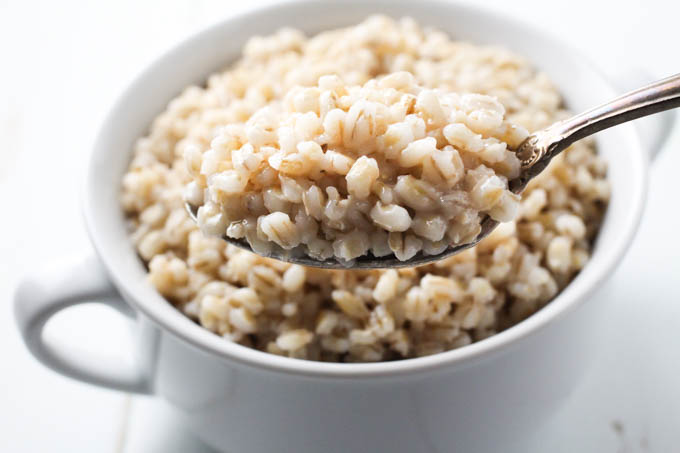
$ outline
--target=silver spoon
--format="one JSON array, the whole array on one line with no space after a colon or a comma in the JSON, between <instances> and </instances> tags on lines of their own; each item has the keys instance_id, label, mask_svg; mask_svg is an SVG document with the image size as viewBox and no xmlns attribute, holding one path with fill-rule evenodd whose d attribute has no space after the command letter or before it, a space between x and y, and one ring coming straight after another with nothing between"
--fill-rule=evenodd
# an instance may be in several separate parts
<instances>
[{"instance_id":1,"label":"silver spoon","mask_svg":"<svg viewBox=\"0 0 680 453\"><path fill-rule=\"evenodd\" d=\"M517 178L509 182L510 191L521 193L529 182L546 168L550 160L576 141L616 125L673 108L680 107L680 73L625 94L609 102L570 118L556 123L531 135L521 143L516 152L521 162L521 173ZM420 252L407 261L400 261L393 255L377 258L369 255L358 258L348 263L344 263L334 258L320 261L301 253L293 254L282 249L274 249L267 257L302 265L330 269L364 269L413 267L443 259L475 245L489 234L499 224L486 215L481 222L481 231L474 242L453 246L438 255L426 255ZM223 239L232 244L252 252L247 240L230 238L225 235ZM186 207L191 218L196 222L197 208L187 203Z\"/></svg>"}]
</instances>

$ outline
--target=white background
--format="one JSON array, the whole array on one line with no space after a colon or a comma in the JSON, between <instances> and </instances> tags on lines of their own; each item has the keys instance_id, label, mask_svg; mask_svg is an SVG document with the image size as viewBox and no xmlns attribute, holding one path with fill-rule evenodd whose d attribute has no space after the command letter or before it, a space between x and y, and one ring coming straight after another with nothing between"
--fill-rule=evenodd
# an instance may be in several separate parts
<instances>
[{"instance_id":1,"label":"white background","mask_svg":"<svg viewBox=\"0 0 680 453\"><path fill-rule=\"evenodd\" d=\"M12 321L11 293L17 279L34 265L62 255L90 250L80 216L78 192L88 151L103 116L121 89L157 54L202 27L267 1L139 1L127 0L104 2L0 0L0 317L0 452L208 452L157 400L131 397L78 383L49 372L31 358L20 341ZM602 331L598 363L575 392L565 408L535 436L535 452L680 452L680 299L680 264L678 185L675 168L680 168L680 127L676 129L652 167L650 197L640 231L623 263L598 296L608 303L612 313ZM621 72L622 61L638 66L658 77L680 72L679 31L680 2L665 0L613 2L578 0L555 2L532 0L474 2L527 20L573 43L611 73ZM111 351L119 345L123 322L107 309L83 307L63 315L55 327L65 327L72 341Z\"/></svg>"}]
</instances>

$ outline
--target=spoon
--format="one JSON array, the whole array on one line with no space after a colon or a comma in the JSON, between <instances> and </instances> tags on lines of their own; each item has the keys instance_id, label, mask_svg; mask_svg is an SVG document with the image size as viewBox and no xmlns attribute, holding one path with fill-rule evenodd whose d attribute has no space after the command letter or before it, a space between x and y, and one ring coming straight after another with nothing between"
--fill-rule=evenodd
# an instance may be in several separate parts
<instances>
[{"instance_id":1,"label":"spoon","mask_svg":"<svg viewBox=\"0 0 680 453\"><path fill-rule=\"evenodd\" d=\"M576 141L613 126L680 106L680 73L625 94L609 102L570 118L555 123L550 126L527 137L515 151L521 162L521 171L519 176L508 183L511 191L518 194L522 192L529 182L546 168L550 160ZM301 252L296 254L282 249L273 249L267 257L307 266L330 269L366 269L412 267L426 264L451 256L475 245L489 234L499 223L485 215L481 223L481 230L475 240L469 243L451 246L441 253L434 255L426 255L420 252L408 260L400 261L393 255L375 257L369 254L358 258L350 262L343 262L333 258L321 261L308 256ZM230 243L248 251L254 252L245 239L235 239L224 235L223 239ZM198 207L186 203L185 206L192 219L196 221Z\"/></svg>"}]
</instances>

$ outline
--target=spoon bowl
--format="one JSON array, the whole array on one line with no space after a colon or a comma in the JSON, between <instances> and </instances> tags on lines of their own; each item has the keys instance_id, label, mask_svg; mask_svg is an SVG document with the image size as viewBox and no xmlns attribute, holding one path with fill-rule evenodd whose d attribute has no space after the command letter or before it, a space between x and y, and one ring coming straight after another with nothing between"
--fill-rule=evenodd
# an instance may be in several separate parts
<instances>
[{"instance_id":1,"label":"spoon bowl","mask_svg":"<svg viewBox=\"0 0 680 453\"><path fill-rule=\"evenodd\" d=\"M369 269L413 267L423 265L449 257L474 246L494 230L498 222L485 215L481 223L481 231L473 242L449 247L441 253L434 255L426 255L421 251L411 258L403 261L399 260L393 254L382 257L376 257L370 254L348 261L341 261L334 258L323 260L317 260L301 252L296 253L274 246L269 254L259 254L265 257L310 267L329 269ZM229 237L225 234L222 239L231 244L252 253L256 253L245 239L237 239ZM185 207L192 220L197 221L197 207L185 202Z\"/></svg>"}]
</instances>

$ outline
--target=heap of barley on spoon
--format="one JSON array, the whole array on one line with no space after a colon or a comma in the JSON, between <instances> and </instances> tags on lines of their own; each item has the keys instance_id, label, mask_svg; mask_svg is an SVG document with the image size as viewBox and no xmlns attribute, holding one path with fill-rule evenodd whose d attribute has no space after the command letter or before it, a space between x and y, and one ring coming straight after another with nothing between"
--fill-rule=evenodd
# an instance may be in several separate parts
<instances>
[{"instance_id":1,"label":"heap of barley on spoon","mask_svg":"<svg viewBox=\"0 0 680 453\"><path fill-rule=\"evenodd\" d=\"M667 110L680 107L680 73L625 94L609 102L531 134L515 151L521 162L521 171L519 176L508 183L511 191L517 194L521 193L530 181L544 170L552 159L576 141L613 126ZM368 269L410 267L417 266L443 259L475 245L489 234L499 224L487 215L482 221L481 230L473 242L451 246L441 253L434 255L427 255L422 252L403 262L392 255L376 257L369 254L353 260L349 267L355 269ZM306 266L330 269L347 269L349 264L332 257L322 261L303 254L285 254L274 251L267 257ZM245 239L235 239L224 235L223 239L231 244L252 252L251 247ZM186 202L186 208L192 219L196 220L198 208Z\"/></svg>"}]
</instances>

